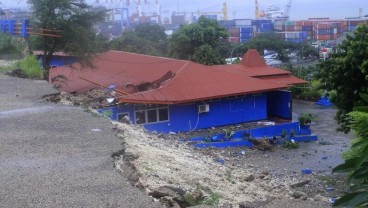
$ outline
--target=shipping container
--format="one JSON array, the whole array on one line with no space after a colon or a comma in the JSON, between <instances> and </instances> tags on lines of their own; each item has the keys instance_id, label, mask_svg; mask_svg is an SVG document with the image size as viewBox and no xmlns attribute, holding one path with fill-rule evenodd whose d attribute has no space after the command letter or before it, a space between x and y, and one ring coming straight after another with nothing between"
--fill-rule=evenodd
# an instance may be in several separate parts
<instances>
[{"instance_id":1,"label":"shipping container","mask_svg":"<svg viewBox=\"0 0 368 208\"><path fill-rule=\"evenodd\" d=\"M305 42L304 41L304 39L300 38L293 38L289 39L285 39L286 42L301 43Z\"/></svg>"},{"instance_id":2,"label":"shipping container","mask_svg":"<svg viewBox=\"0 0 368 208\"><path fill-rule=\"evenodd\" d=\"M262 23L261 26L262 29L268 29L273 30L273 26L274 27L272 23Z\"/></svg>"},{"instance_id":3,"label":"shipping container","mask_svg":"<svg viewBox=\"0 0 368 208\"><path fill-rule=\"evenodd\" d=\"M302 26L302 29L300 30L305 31L312 31L313 29L313 27L311 26Z\"/></svg>"},{"instance_id":4,"label":"shipping container","mask_svg":"<svg viewBox=\"0 0 368 208\"><path fill-rule=\"evenodd\" d=\"M251 38L242 38L241 40L240 38L240 43L244 43L248 42Z\"/></svg>"},{"instance_id":5,"label":"shipping container","mask_svg":"<svg viewBox=\"0 0 368 208\"><path fill-rule=\"evenodd\" d=\"M265 33L266 32L270 32L274 30L272 29L259 28L258 30L257 28L257 32Z\"/></svg>"},{"instance_id":6,"label":"shipping container","mask_svg":"<svg viewBox=\"0 0 368 208\"><path fill-rule=\"evenodd\" d=\"M285 26L294 26L294 21L287 21L283 24L285 24Z\"/></svg>"},{"instance_id":7,"label":"shipping container","mask_svg":"<svg viewBox=\"0 0 368 208\"><path fill-rule=\"evenodd\" d=\"M229 29L230 37L239 37L239 32L240 32L239 28L231 28Z\"/></svg>"},{"instance_id":8,"label":"shipping container","mask_svg":"<svg viewBox=\"0 0 368 208\"><path fill-rule=\"evenodd\" d=\"M218 23L220 26L227 27L235 27L235 21L233 20L222 20L218 21Z\"/></svg>"},{"instance_id":9,"label":"shipping container","mask_svg":"<svg viewBox=\"0 0 368 208\"><path fill-rule=\"evenodd\" d=\"M315 35L315 39L318 40L331 40L331 35Z\"/></svg>"},{"instance_id":10,"label":"shipping container","mask_svg":"<svg viewBox=\"0 0 368 208\"><path fill-rule=\"evenodd\" d=\"M240 42L240 38L238 37L229 37L228 39L230 43L239 43Z\"/></svg>"},{"instance_id":11,"label":"shipping container","mask_svg":"<svg viewBox=\"0 0 368 208\"><path fill-rule=\"evenodd\" d=\"M348 27L347 31L350 32L354 31L355 30L357 26L348 26Z\"/></svg>"},{"instance_id":12,"label":"shipping container","mask_svg":"<svg viewBox=\"0 0 368 208\"><path fill-rule=\"evenodd\" d=\"M252 24L252 20L250 19L235 19L234 22L236 27L238 27L251 26Z\"/></svg>"},{"instance_id":13,"label":"shipping container","mask_svg":"<svg viewBox=\"0 0 368 208\"><path fill-rule=\"evenodd\" d=\"M253 33L240 33L240 38L249 38L253 37Z\"/></svg>"},{"instance_id":14,"label":"shipping container","mask_svg":"<svg viewBox=\"0 0 368 208\"><path fill-rule=\"evenodd\" d=\"M254 25L260 25L266 23L272 23L272 21L270 20L259 20L253 19L252 21L251 19L251 24Z\"/></svg>"},{"instance_id":15,"label":"shipping container","mask_svg":"<svg viewBox=\"0 0 368 208\"><path fill-rule=\"evenodd\" d=\"M300 21L296 21L295 20L294 25L299 26L313 26L313 21L306 20L302 20Z\"/></svg>"},{"instance_id":16,"label":"shipping container","mask_svg":"<svg viewBox=\"0 0 368 208\"><path fill-rule=\"evenodd\" d=\"M241 27L240 29L240 33L252 33L253 31L253 27L249 26L247 27Z\"/></svg>"}]
</instances>

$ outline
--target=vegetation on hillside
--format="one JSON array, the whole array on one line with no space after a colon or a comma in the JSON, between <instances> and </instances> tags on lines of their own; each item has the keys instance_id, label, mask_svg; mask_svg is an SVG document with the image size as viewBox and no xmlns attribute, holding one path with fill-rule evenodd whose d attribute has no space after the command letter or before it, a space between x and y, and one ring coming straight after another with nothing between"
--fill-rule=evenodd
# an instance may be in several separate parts
<instances>
[{"instance_id":1,"label":"vegetation on hillside","mask_svg":"<svg viewBox=\"0 0 368 208\"><path fill-rule=\"evenodd\" d=\"M28 0L28 3L32 6L33 14L37 19L34 23L36 27L57 30L61 31L62 38L46 37L37 37L39 43L42 48L40 48L44 53L44 69L50 69L50 61L54 52L62 51L77 57L79 62L84 66L91 66L91 59L97 51L96 48L94 31L92 29L97 22L104 20L106 14L106 10L99 8L95 8L89 5L83 0L60 0L56 1L52 0Z\"/></svg>"},{"instance_id":2,"label":"vegetation on hillside","mask_svg":"<svg viewBox=\"0 0 368 208\"><path fill-rule=\"evenodd\" d=\"M352 34L348 35L346 39L339 45L335 48L334 52L330 54L330 58L325 61L321 62L320 66L321 70L318 76L322 84L322 88L328 91L335 90L336 94L335 98L331 101L338 107L338 111L336 118L339 125L338 128L339 131L348 132L350 129L347 114L352 111L354 107L362 104L362 99L359 94L368 90L368 22L360 25Z\"/></svg>"}]
</instances>

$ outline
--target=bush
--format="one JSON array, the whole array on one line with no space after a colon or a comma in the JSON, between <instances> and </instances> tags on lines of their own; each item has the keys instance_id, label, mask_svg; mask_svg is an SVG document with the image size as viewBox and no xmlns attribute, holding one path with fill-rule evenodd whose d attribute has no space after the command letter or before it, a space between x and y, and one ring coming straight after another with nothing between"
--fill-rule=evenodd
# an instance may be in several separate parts
<instances>
[{"instance_id":1,"label":"bush","mask_svg":"<svg viewBox=\"0 0 368 208\"><path fill-rule=\"evenodd\" d=\"M23 54L27 47L27 45L25 41L22 41L17 38L5 33L0 33L0 57L3 59L16 59L24 57Z\"/></svg>"},{"instance_id":2,"label":"bush","mask_svg":"<svg viewBox=\"0 0 368 208\"><path fill-rule=\"evenodd\" d=\"M344 164L339 165L333 169L333 173L346 173L348 177L348 184L350 185L350 189L348 193L336 200L334 204L335 207L367 207L368 203L368 127L368 105L353 108L356 110L348 114L351 119L350 126L354 131L357 138L354 142L350 149L344 154L345 160ZM368 103L368 93L363 93L358 94L363 98L366 103Z\"/></svg>"},{"instance_id":3,"label":"bush","mask_svg":"<svg viewBox=\"0 0 368 208\"><path fill-rule=\"evenodd\" d=\"M27 78L32 79L43 79L44 70L42 69L41 64L36 58L36 57L32 55L23 59L17 63L17 65L26 76Z\"/></svg>"}]
</instances>

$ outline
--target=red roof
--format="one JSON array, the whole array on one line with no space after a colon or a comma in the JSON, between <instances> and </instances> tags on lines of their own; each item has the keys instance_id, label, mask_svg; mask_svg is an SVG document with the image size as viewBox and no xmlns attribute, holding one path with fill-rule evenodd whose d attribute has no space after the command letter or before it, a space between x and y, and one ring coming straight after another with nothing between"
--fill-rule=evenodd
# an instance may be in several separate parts
<instances>
[{"instance_id":1,"label":"red roof","mask_svg":"<svg viewBox=\"0 0 368 208\"><path fill-rule=\"evenodd\" d=\"M78 63L73 65L77 70L65 66L51 69L49 78L54 84L59 85L61 91L72 92L83 92L101 86L107 87L112 84L116 86L121 91L127 92L130 94L119 97L119 102L140 103L163 103L167 104L180 103L238 95L257 93L287 88L291 84L303 84L307 82L292 76L287 71L266 66L263 60L256 50L249 50L247 54L245 55L241 64L212 66L207 66L188 61L116 51L111 51L98 55L93 61L94 69L82 69ZM65 76L68 80L65 82L55 79L59 75Z\"/></svg>"},{"instance_id":2,"label":"red roof","mask_svg":"<svg viewBox=\"0 0 368 208\"><path fill-rule=\"evenodd\" d=\"M244 75L240 75L227 72L227 71L206 66L191 62L189 62L183 69L179 70L173 78L164 85L157 89L132 94L120 97L119 102L144 103L164 103L168 104L189 102L201 100L217 98L236 95L250 94L286 88L288 85L275 83L267 82Z\"/></svg>"},{"instance_id":3,"label":"red roof","mask_svg":"<svg viewBox=\"0 0 368 208\"><path fill-rule=\"evenodd\" d=\"M64 92L84 92L95 88L98 86L91 82L86 81L85 79L93 81L105 86L114 85L123 88L127 85L138 85L147 82L153 82L163 77L168 71L175 72L184 66L188 62L185 61L167 58L136 54L118 51L109 51L95 57L93 61L94 68L83 68L78 64L73 65L74 69L68 66L64 66L50 69L49 81L56 85L58 85L60 90ZM57 80L53 82L58 75L61 75L67 78L66 82Z\"/></svg>"}]
</instances>

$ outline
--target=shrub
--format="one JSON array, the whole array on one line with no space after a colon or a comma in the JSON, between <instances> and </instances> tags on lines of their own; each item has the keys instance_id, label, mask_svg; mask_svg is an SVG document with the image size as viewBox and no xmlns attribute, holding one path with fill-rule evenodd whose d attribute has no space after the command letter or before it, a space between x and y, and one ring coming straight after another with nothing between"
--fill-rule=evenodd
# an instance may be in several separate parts
<instances>
[{"instance_id":1,"label":"shrub","mask_svg":"<svg viewBox=\"0 0 368 208\"><path fill-rule=\"evenodd\" d=\"M349 192L335 201L334 206L339 207L367 207L368 203L368 127L368 105L353 108L356 110L348 114L351 118L350 126L354 131L357 138L354 142L350 149L344 156L345 160L343 164L339 165L333 169L333 173L346 173L348 177L348 183L350 186ZM361 92L359 95L363 98L366 103L368 103L368 93L362 94Z\"/></svg>"},{"instance_id":2,"label":"shrub","mask_svg":"<svg viewBox=\"0 0 368 208\"><path fill-rule=\"evenodd\" d=\"M44 75L43 77L44 72L41 66L41 63L37 60L35 56L32 55L25 58L18 62L18 64L17 64L23 73L30 79L43 79Z\"/></svg>"}]
</instances>

